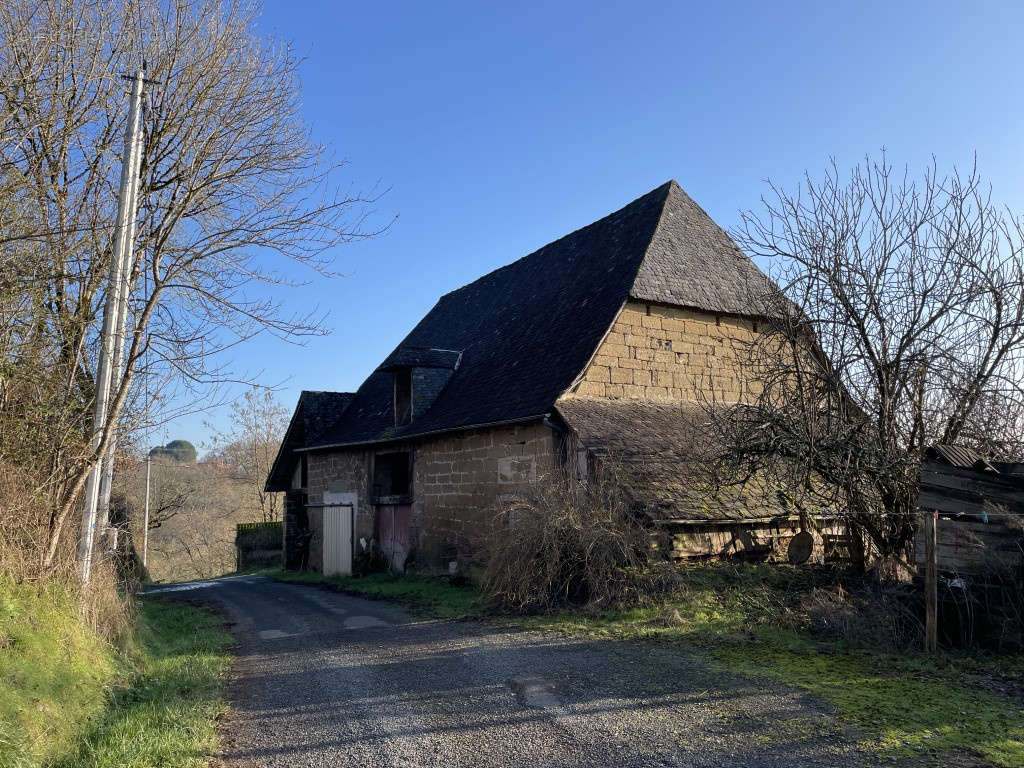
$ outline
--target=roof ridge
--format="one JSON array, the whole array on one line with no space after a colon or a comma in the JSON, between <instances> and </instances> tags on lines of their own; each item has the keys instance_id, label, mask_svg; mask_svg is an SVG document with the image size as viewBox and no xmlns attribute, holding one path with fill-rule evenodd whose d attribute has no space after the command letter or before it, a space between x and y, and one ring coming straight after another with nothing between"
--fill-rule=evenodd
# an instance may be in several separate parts
<instances>
[{"instance_id":1,"label":"roof ridge","mask_svg":"<svg viewBox=\"0 0 1024 768\"><path fill-rule=\"evenodd\" d=\"M680 306L709 312L756 317L762 317L771 313L764 294L770 290L771 281L715 220L673 179L668 184L668 193L656 227L629 290L629 296L638 300Z\"/></svg>"},{"instance_id":2,"label":"roof ridge","mask_svg":"<svg viewBox=\"0 0 1024 768\"><path fill-rule=\"evenodd\" d=\"M441 295L437 303L451 295L485 280L503 271L508 269L548 248L553 247L569 239L577 236L584 231L602 224L617 215L625 211L646 198L654 197L657 193L664 189L666 193L670 193L672 186L682 189L674 178L665 182L643 194L626 204L587 224L542 245L514 260L498 267L459 287L453 289ZM668 202L669 194L665 194L665 198L662 204L662 211L659 215L659 224L664 211L664 205ZM657 231L656 225L651 235L652 239Z\"/></svg>"}]
</instances>

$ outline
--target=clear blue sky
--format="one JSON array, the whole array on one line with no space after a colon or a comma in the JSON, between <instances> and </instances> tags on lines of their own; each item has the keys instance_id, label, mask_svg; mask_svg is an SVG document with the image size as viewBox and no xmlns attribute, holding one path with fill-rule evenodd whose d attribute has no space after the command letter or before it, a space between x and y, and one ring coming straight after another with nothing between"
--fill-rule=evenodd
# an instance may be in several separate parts
<instances>
[{"instance_id":1,"label":"clear blue sky","mask_svg":"<svg viewBox=\"0 0 1024 768\"><path fill-rule=\"evenodd\" d=\"M334 256L344 279L320 280L283 298L296 310L316 304L329 312L333 334L297 347L267 336L231 352L236 369L257 372L265 383L285 383L279 397L291 408L301 389L353 390L441 295L625 204L673 177L726 229L737 224L739 209L757 207L767 178L792 187L806 168L818 176L831 154L843 167L884 146L894 161L920 168L934 152L942 166L969 163L973 150L998 199L1024 211L1024 107L1021 99L1024 4L1017 2L917 2L689 3L685 2L353 3L267 0L260 31L292 42L303 56L303 113L314 134L350 163L345 181L365 190L378 183L391 190L377 203L378 221L400 217L383 237L338 249ZM206 439L205 418L223 424L229 413L184 417L153 438Z\"/></svg>"}]
</instances>

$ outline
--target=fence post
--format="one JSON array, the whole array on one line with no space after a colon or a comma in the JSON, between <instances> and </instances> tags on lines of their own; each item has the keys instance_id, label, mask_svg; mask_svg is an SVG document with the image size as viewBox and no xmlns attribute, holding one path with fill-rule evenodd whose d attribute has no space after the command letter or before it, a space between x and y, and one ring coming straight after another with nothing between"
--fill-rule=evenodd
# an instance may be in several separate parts
<instances>
[{"instance_id":1,"label":"fence post","mask_svg":"<svg viewBox=\"0 0 1024 768\"><path fill-rule=\"evenodd\" d=\"M937 649L937 527L938 511L924 511L925 566L925 603L926 611L925 634L925 650L933 654Z\"/></svg>"}]
</instances>

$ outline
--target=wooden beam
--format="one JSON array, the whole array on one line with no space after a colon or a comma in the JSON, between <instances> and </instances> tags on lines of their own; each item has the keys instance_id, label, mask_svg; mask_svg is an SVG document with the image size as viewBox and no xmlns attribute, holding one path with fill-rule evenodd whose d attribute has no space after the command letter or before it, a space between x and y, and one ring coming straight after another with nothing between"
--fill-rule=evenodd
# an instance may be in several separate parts
<instances>
[{"instance_id":1,"label":"wooden beam","mask_svg":"<svg viewBox=\"0 0 1024 768\"><path fill-rule=\"evenodd\" d=\"M925 594L926 614L925 637L925 651L934 653L937 649L937 573L938 569L937 558L937 527L938 511L928 510L924 512L925 566Z\"/></svg>"}]
</instances>

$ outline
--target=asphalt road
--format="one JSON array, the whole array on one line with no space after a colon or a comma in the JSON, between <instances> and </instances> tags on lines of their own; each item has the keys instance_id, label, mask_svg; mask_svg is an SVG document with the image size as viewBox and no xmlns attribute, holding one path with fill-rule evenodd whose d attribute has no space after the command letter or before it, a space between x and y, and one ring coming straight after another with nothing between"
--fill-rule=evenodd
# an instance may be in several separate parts
<instances>
[{"instance_id":1,"label":"asphalt road","mask_svg":"<svg viewBox=\"0 0 1024 768\"><path fill-rule=\"evenodd\" d=\"M260 577L237 577L155 591L214 604L228 619L239 646L229 689L231 712L223 725L222 756L224 766L372 766L825 766L874 764L872 757L856 751L855 738L816 702L793 691L774 690L734 677L675 649L642 644L591 640L463 622L417 621L389 603L365 600L309 586L280 584Z\"/></svg>"}]
</instances>

